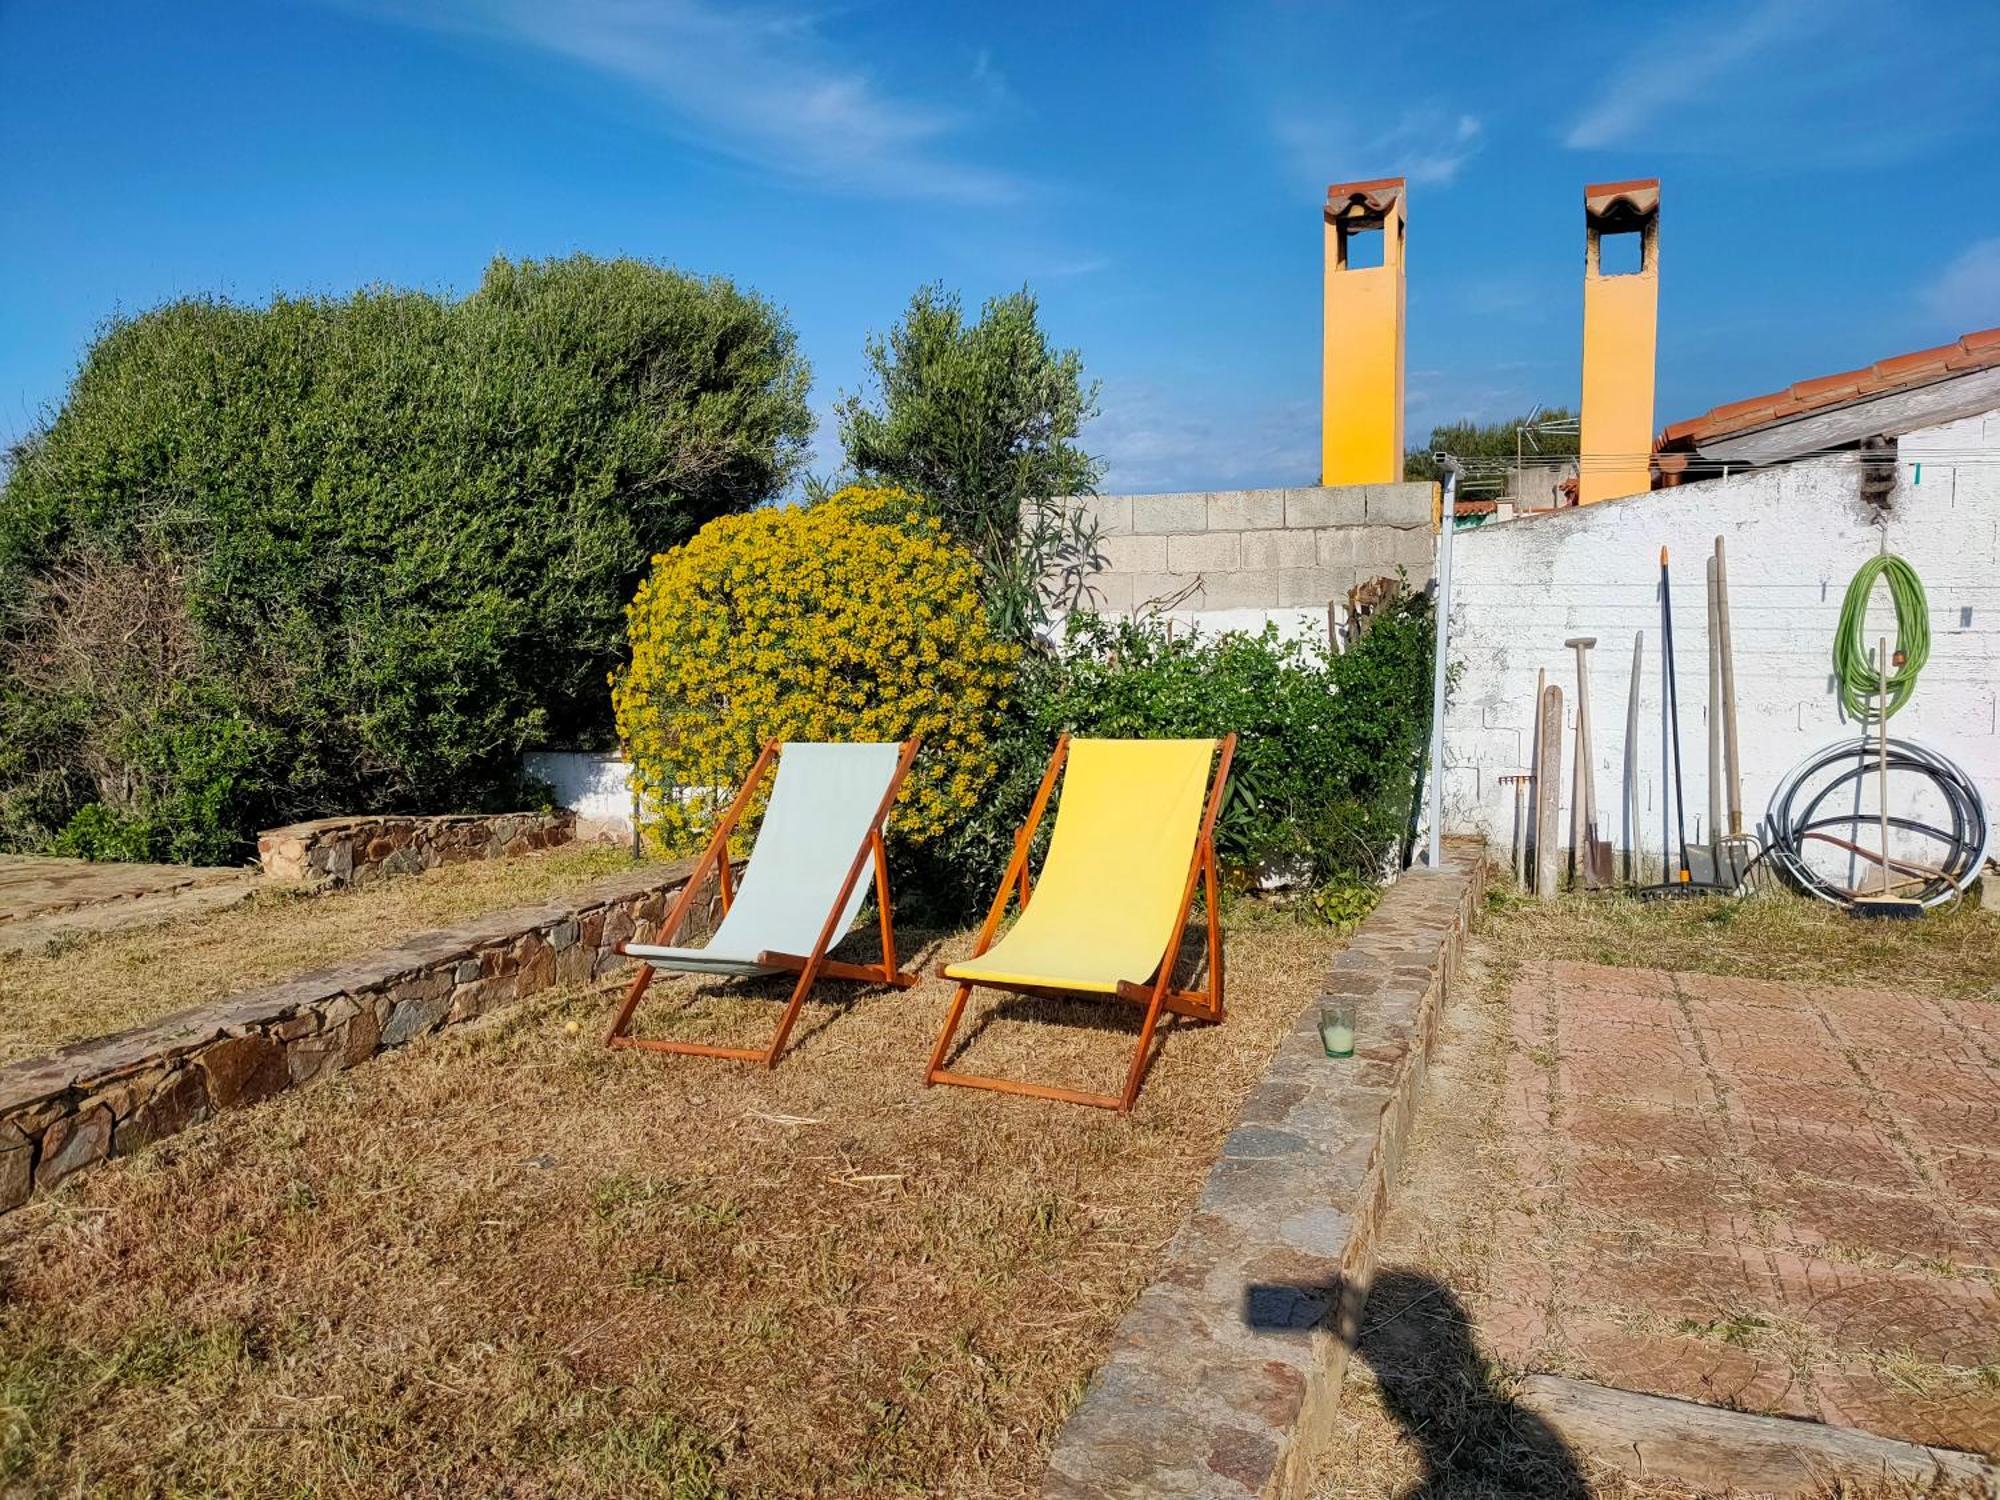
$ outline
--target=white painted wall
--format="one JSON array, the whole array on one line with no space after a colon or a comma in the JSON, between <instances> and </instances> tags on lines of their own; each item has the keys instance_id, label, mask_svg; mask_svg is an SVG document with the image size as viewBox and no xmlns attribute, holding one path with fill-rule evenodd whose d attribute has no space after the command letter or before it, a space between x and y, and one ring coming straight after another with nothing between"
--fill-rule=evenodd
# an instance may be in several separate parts
<instances>
[{"instance_id":1,"label":"white painted wall","mask_svg":"<svg viewBox=\"0 0 2000 1500\"><path fill-rule=\"evenodd\" d=\"M1831 650L1842 599L1854 571L1881 547L1876 511L1859 499L1857 464L1843 455L1460 532L1455 538L1451 656L1460 666L1446 725L1445 820L1449 831L1481 831L1505 850L1514 836L1513 790L1497 778L1528 767L1537 668L1561 685L1573 733L1576 671L1565 638L1593 635L1592 709L1597 797L1604 833L1621 849L1625 720L1634 631L1645 634L1638 740L1639 848L1656 861L1661 849L1661 768L1658 552L1669 545L1689 841L1707 838L1706 558L1720 533L1728 555L1746 826L1755 828L1780 777L1814 750L1857 732L1843 717L1833 683ZM1991 816L2000 808L2000 727L1996 723L1996 686L2000 684L2000 412L1902 436L1886 544L1918 570L1929 598L1933 653L1910 705L1892 721L1892 734L1921 741L1953 757L1977 779ZM1879 620L1871 614L1868 635L1895 634L1885 591L1878 589ZM1570 740L1566 738L1562 787L1566 846Z\"/></svg>"},{"instance_id":2,"label":"white painted wall","mask_svg":"<svg viewBox=\"0 0 2000 1500\"><path fill-rule=\"evenodd\" d=\"M574 811L578 817L579 840L607 837L624 838L631 837L632 811L629 763L608 752L528 751L521 760L527 773L551 784L556 805Z\"/></svg>"}]
</instances>

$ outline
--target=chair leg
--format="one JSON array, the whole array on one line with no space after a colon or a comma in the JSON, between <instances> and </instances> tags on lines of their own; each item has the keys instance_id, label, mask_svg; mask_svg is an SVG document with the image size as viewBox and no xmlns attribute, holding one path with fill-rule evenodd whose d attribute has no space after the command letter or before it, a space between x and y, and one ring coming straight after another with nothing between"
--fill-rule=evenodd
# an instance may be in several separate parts
<instances>
[{"instance_id":1,"label":"chair leg","mask_svg":"<svg viewBox=\"0 0 2000 1500\"><path fill-rule=\"evenodd\" d=\"M605 1046L611 1046L621 1037L629 1026L634 1013L650 982L653 972L652 966L642 961L638 965L638 970L628 989L623 1003L605 1037Z\"/></svg>"},{"instance_id":2,"label":"chair leg","mask_svg":"<svg viewBox=\"0 0 2000 1500\"><path fill-rule=\"evenodd\" d=\"M916 976L903 974L899 971L893 924L885 844L878 829L874 837L875 861L875 894L877 902L882 956L881 965L882 983L906 989L916 983Z\"/></svg>"},{"instance_id":3,"label":"chair leg","mask_svg":"<svg viewBox=\"0 0 2000 1500\"><path fill-rule=\"evenodd\" d=\"M1206 851L1205 899L1208 951L1210 1008L1214 1021L1221 1022L1224 1018L1224 956L1219 911L1217 865L1211 844Z\"/></svg>"},{"instance_id":4,"label":"chair leg","mask_svg":"<svg viewBox=\"0 0 2000 1500\"><path fill-rule=\"evenodd\" d=\"M1156 989L1143 1022L1119 1106L1119 1114L1129 1114L1149 1066L1152 1041L1163 1006L1165 991L1165 979Z\"/></svg>"},{"instance_id":5,"label":"chair leg","mask_svg":"<svg viewBox=\"0 0 2000 1500\"><path fill-rule=\"evenodd\" d=\"M818 965L812 962L800 975L791 997L763 1059L764 1066L769 1069L775 1066L801 1010L807 994L818 977Z\"/></svg>"},{"instance_id":6,"label":"chair leg","mask_svg":"<svg viewBox=\"0 0 2000 1500\"><path fill-rule=\"evenodd\" d=\"M934 1082L945 1062L954 1033L961 1019L973 987L970 983L961 982L958 986L942 1029L933 1050L926 1070L925 1081L927 1086Z\"/></svg>"}]
</instances>

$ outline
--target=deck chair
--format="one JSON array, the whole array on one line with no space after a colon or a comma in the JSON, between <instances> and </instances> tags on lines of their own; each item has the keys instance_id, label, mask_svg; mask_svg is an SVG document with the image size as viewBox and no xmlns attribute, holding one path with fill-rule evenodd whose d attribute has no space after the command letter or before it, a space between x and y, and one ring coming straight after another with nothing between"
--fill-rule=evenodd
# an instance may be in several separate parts
<instances>
[{"instance_id":1,"label":"deck chair","mask_svg":"<svg viewBox=\"0 0 2000 1500\"><path fill-rule=\"evenodd\" d=\"M606 1038L606 1045L776 1064L808 993L822 976L906 988L918 980L897 968L882 828L917 749L917 740L904 743L766 743L700 857L653 944L623 943L617 950L641 963ZM663 972L747 977L794 971L799 976L772 1039L765 1048L742 1048L633 1037L627 1030L654 973ZM866 893L859 876L872 855L883 955L879 964L850 964L826 956L852 926ZM727 845L767 770L777 762L771 797L739 890L734 888ZM698 948L671 946L710 867L716 870L723 917L708 944Z\"/></svg>"},{"instance_id":2,"label":"deck chair","mask_svg":"<svg viewBox=\"0 0 2000 1500\"><path fill-rule=\"evenodd\" d=\"M1213 832L1236 743L1233 735L1218 741L1061 740L1056 747L971 956L941 970L959 984L927 1068L926 1084L955 1084L1130 1112L1150 1061L1153 1036L1162 1011L1212 1023L1223 1020L1223 970ZM973 988L988 987L1035 996L1102 994L1145 1005L1145 1015L1121 1094L1107 1095L948 1071L944 1065ZM1205 991L1175 989L1172 972L1199 879L1206 881L1207 971ZM1059 775L1063 775L1062 800L1039 882L1031 885L1028 852ZM1022 910L1014 927L995 945L994 935L1016 893Z\"/></svg>"}]
</instances>

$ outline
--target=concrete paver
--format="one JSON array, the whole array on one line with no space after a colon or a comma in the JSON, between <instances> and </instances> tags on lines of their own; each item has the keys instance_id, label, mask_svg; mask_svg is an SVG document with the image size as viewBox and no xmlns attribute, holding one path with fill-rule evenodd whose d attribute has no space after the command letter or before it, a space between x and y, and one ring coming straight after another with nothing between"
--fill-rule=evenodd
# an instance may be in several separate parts
<instances>
[{"instance_id":1,"label":"concrete paver","mask_svg":"<svg viewBox=\"0 0 2000 1500\"><path fill-rule=\"evenodd\" d=\"M1503 1110L1523 1202L1474 1314L1492 1352L1514 1364L1578 1374L1612 1386L1780 1415L1815 1417L1917 1442L1995 1454L2000 1445L2000 1009L1889 992L1551 962L1524 967L1510 992L1512 1034Z\"/></svg>"}]
</instances>

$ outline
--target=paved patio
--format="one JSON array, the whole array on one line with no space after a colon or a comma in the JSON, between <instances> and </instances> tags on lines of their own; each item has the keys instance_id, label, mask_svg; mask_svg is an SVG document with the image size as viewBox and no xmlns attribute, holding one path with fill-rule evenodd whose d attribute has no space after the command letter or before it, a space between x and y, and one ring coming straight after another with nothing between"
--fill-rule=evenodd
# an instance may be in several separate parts
<instances>
[{"instance_id":1,"label":"paved patio","mask_svg":"<svg viewBox=\"0 0 2000 1500\"><path fill-rule=\"evenodd\" d=\"M1521 1195L1508 1209L1484 1292L1468 1299L1486 1347L1511 1365L1582 1376L1615 1387L1845 1425L1929 1445L2000 1452L2000 1007L1918 995L1550 962L1526 966L1513 982L1504 1132Z\"/></svg>"}]
</instances>

